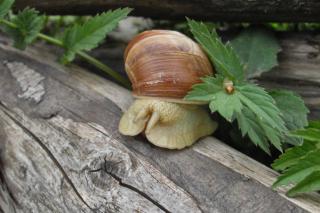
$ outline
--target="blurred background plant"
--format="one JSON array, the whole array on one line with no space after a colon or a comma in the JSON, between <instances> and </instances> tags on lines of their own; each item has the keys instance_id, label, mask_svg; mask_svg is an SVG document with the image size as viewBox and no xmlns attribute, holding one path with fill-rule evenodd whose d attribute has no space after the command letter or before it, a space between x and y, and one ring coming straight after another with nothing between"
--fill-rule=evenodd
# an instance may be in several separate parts
<instances>
[{"instance_id":1,"label":"blurred background plant","mask_svg":"<svg viewBox=\"0 0 320 213\"><path fill-rule=\"evenodd\" d=\"M119 25L115 31L110 33L108 37L114 38L121 41L127 41L136 34L145 30L154 28L157 29L173 29L181 32L185 34L191 35L186 21L153 20L148 18L136 17L129 16L124 20L120 21ZM219 31L236 30L247 28L251 26L256 26L265 27L271 30L281 32L291 32L314 31L320 31L320 23L307 22L305 23L276 23L278 22L256 24L244 23L213 22L205 22L209 28L214 28ZM45 32L53 36L58 37L62 35L64 29L75 24L82 24L86 22L91 16L69 16L46 16L45 23ZM127 33L122 32L127 30Z\"/></svg>"},{"instance_id":2,"label":"blurred background plant","mask_svg":"<svg viewBox=\"0 0 320 213\"><path fill-rule=\"evenodd\" d=\"M82 24L90 18L90 16L46 16L45 23L45 27L44 32L55 37L61 37L63 33L63 30L75 24Z\"/></svg>"}]
</instances>

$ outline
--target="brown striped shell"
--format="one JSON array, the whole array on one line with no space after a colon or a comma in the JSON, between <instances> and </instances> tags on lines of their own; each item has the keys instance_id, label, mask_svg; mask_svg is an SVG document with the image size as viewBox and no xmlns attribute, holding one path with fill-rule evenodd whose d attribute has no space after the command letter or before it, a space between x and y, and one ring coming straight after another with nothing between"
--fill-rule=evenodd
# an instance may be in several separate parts
<instances>
[{"instance_id":1,"label":"brown striped shell","mask_svg":"<svg viewBox=\"0 0 320 213\"><path fill-rule=\"evenodd\" d=\"M124 53L125 67L126 71L132 84L134 95L140 97L155 97L167 99L175 101L182 100L183 98L191 88L193 84L201 82L200 78L209 75L213 75L213 69L207 57L198 44L186 36L176 31L162 30L151 30L138 34L128 45Z\"/></svg>"}]
</instances>

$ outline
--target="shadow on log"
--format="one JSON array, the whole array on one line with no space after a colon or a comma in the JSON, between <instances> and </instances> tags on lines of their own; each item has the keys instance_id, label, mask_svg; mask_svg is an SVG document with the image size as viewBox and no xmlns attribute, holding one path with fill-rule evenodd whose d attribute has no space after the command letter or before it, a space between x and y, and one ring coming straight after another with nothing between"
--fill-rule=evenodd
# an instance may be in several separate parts
<instances>
[{"instance_id":1,"label":"shadow on log","mask_svg":"<svg viewBox=\"0 0 320 213\"><path fill-rule=\"evenodd\" d=\"M170 151L154 147L141 138L124 137L118 133L117 127L120 116L132 101L129 91L76 66L63 67L55 62L56 58L50 54L50 49L43 47L34 47L22 52L11 48L4 38L0 41L0 98L1 144L6 146L2 150L2 186L0 190L0 210L5 212L11 209L16 212L190 212L293 212L320 211L320 198L318 194L310 194L293 199L286 198L283 188L273 191L269 188L276 177L277 173L211 137L201 140L193 147L179 151Z\"/></svg>"}]
</instances>

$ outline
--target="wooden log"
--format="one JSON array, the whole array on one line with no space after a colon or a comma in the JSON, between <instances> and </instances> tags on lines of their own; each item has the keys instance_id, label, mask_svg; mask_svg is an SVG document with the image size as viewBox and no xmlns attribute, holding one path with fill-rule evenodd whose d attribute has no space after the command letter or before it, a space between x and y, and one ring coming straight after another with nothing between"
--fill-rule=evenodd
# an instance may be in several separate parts
<instances>
[{"instance_id":1,"label":"wooden log","mask_svg":"<svg viewBox=\"0 0 320 213\"><path fill-rule=\"evenodd\" d=\"M16 0L16 10L22 9L28 6L34 7L48 14L95 14L110 9L121 7L131 7L135 9L132 15L166 19L185 19L186 16L203 20L220 21L264 22L277 21L295 22L302 21L320 21L320 3L316 0L281 0L253 0L249 1L237 0L228 1L218 0L209 1L203 0L190 0L186 1L174 0L156 0L142 1L112 0L105 1L97 0L79 0L75 1L55 0Z\"/></svg>"},{"instance_id":2,"label":"wooden log","mask_svg":"<svg viewBox=\"0 0 320 213\"><path fill-rule=\"evenodd\" d=\"M117 132L118 122L123 110L126 110L133 99L127 90L76 66L63 67L55 62L56 57L49 53L49 49L44 47L30 48L24 53L10 47L4 38L0 44L0 116L1 126L2 156L2 186L0 190L0 209L4 212L10 209L16 212L135 212L291 212L320 211L320 198L318 194L310 194L293 199L286 198L283 188L276 192L269 189L277 173L211 137L198 142L195 146L181 151L170 151L155 147L141 138L124 137Z\"/></svg>"},{"instance_id":3,"label":"wooden log","mask_svg":"<svg viewBox=\"0 0 320 213\"><path fill-rule=\"evenodd\" d=\"M258 83L270 89L278 88L291 90L301 95L310 110L309 118L314 120L316 119L320 119L320 74L319 70L320 64L320 38L318 34L300 33L279 33L277 36L280 42L282 50L279 55L279 66L276 66L273 70L262 75L262 76L256 79Z\"/></svg>"}]
</instances>

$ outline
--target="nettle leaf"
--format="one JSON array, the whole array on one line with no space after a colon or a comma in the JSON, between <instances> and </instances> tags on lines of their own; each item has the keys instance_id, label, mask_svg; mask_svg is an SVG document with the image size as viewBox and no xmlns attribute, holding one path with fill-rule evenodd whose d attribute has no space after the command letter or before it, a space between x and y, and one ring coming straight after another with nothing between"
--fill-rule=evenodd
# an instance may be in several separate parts
<instances>
[{"instance_id":1,"label":"nettle leaf","mask_svg":"<svg viewBox=\"0 0 320 213\"><path fill-rule=\"evenodd\" d=\"M228 78L233 81L242 81L244 78L243 66L240 61L240 60L230 44L231 43L224 45L214 29L210 32L208 28L205 24L197 22L193 20L187 19L190 29L192 33L195 38L201 45L208 55L213 63L218 73Z\"/></svg>"},{"instance_id":2,"label":"nettle leaf","mask_svg":"<svg viewBox=\"0 0 320 213\"><path fill-rule=\"evenodd\" d=\"M305 178L289 191L288 191L287 195L290 196L294 196L300 193L315 191L316 191L320 190L320 171L316 171L312 173Z\"/></svg>"},{"instance_id":3,"label":"nettle leaf","mask_svg":"<svg viewBox=\"0 0 320 213\"><path fill-rule=\"evenodd\" d=\"M308 192L316 191L320 190L320 129L318 125L316 129L314 126L310 126L306 129L296 131L291 135L299 136L303 138L304 140L303 144L289 149L276 160L272 165L273 168L279 171L283 171L284 173L278 177L277 181L274 183L273 187L277 187L282 185L295 184L295 186L288 191L287 196L294 196L301 193Z\"/></svg>"},{"instance_id":4,"label":"nettle leaf","mask_svg":"<svg viewBox=\"0 0 320 213\"><path fill-rule=\"evenodd\" d=\"M217 111L220 114L226 119L231 122L236 112L241 112L242 105L238 96L238 92L231 95L226 92L223 86L224 79L222 75L218 75L215 77L206 77L202 79L204 83L197 84L193 86L193 89L189 92L185 98L186 100L199 101L204 101L209 102L209 107L212 113Z\"/></svg>"},{"instance_id":5,"label":"nettle leaf","mask_svg":"<svg viewBox=\"0 0 320 213\"><path fill-rule=\"evenodd\" d=\"M185 98L186 100L199 101L208 101L211 112L217 112L231 123L236 118L243 136L248 135L252 142L261 148L270 155L270 148L269 141L278 149L282 152L281 142L287 129L281 116L280 110L276 107L275 102L271 96L263 89L255 85L247 83L235 87L235 91L230 94L225 91L223 84L224 80L222 75L217 75L217 77L206 77L202 79L203 83L194 85L192 89Z\"/></svg>"},{"instance_id":6,"label":"nettle leaf","mask_svg":"<svg viewBox=\"0 0 320 213\"><path fill-rule=\"evenodd\" d=\"M235 118L243 136L248 135L252 142L261 148L270 155L270 143L275 146L278 150L282 151L282 145L283 139L288 131L280 111L276 104L275 100L262 88L258 86L245 81L244 76L244 69L237 55L229 43L223 44L215 31L209 32L208 27L204 24L188 19L188 23L191 31L196 39L207 53L218 73L215 77L208 77L202 78L203 83L194 85L191 90L185 98L188 100L201 101L208 101L211 112L217 112L231 123ZM226 89L231 85L231 91Z\"/></svg>"},{"instance_id":7,"label":"nettle leaf","mask_svg":"<svg viewBox=\"0 0 320 213\"><path fill-rule=\"evenodd\" d=\"M277 160L276 159L272 165L273 168L279 171L283 171L288 168L298 163L299 160L305 156L305 155L314 150L318 148L317 147L316 143L310 141L306 141L301 145L297 146L287 149L285 153L283 154Z\"/></svg>"},{"instance_id":8,"label":"nettle leaf","mask_svg":"<svg viewBox=\"0 0 320 213\"><path fill-rule=\"evenodd\" d=\"M242 136L248 135L248 136L255 145L260 147L263 150L270 155L270 146L264 130L261 124L262 123L257 122L256 115L250 110L246 107L243 107L243 109L241 112L236 114L236 118L238 123L238 125L241 131Z\"/></svg>"},{"instance_id":9,"label":"nettle leaf","mask_svg":"<svg viewBox=\"0 0 320 213\"><path fill-rule=\"evenodd\" d=\"M7 27L3 29L14 39L14 46L17 48L21 49L25 49L27 45L32 43L36 38L38 34L41 30L43 28L45 16L40 16L38 11L34 10L36 9L25 8L22 12L20 12L11 20L16 26L15 28L11 27Z\"/></svg>"},{"instance_id":10,"label":"nettle leaf","mask_svg":"<svg viewBox=\"0 0 320 213\"><path fill-rule=\"evenodd\" d=\"M268 93L273 97L273 98L276 102L277 107L280 109L284 119L286 127L291 131L303 128L308 125L307 115L309 112L308 108L305 105L303 100L296 94L290 91L282 90L274 90ZM302 139L301 138L293 137L286 137L285 141L293 145L298 145L302 143Z\"/></svg>"},{"instance_id":11,"label":"nettle leaf","mask_svg":"<svg viewBox=\"0 0 320 213\"><path fill-rule=\"evenodd\" d=\"M231 42L232 46L240 58L245 67L245 73L248 78L261 76L260 75L264 72L271 70L274 66L278 65L277 59L277 55L281 48L277 40L272 33L266 30L260 29L251 29L244 30L244 31L233 40Z\"/></svg>"},{"instance_id":12,"label":"nettle leaf","mask_svg":"<svg viewBox=\"0 0 320 213\"><path fill-rule=\"evenodd\" d=\"M192 86L192 90L186 95L184 99L187 100L209 102L215 99L215 93L217 93L223 90L223 76L221 75L216 75L216 77L209 76L204 78L202 78L203 83L196 84Z\"/></svg>"},{"instance_id":13,"label":"nettle leaf","mask_svg":"<svg viewBox=\"0 0 320 213\"><path fill-rule=\"evenodd\" d=\"M309 127L308 129L304 130L305 129L293 131L291 134L292 136L296 136L300 137L305 140L314 141L319 141L320 139L320 132L319 127Z\"/></svg>"},{"instance_id":14,"label":"nettle leaf","mask_svg":"<svg viewBox=\"0 0 320 213\"><path fill-rule=\"evenodd\" d=\"M4 17L10 10L14 2L14 0L0 0L0 18Z\"/></svg>"},{"instance_id":15,"label":"nettle leaf","mask_svg":"<svg viewBox=\"0 0 320 213\"><path fill-rule=\"evenodd\" d=\"M320 129L320 121L309 121L309 127L312 128Z\"/></svg>"},{"instance_id":16,"label":"nettle leaf","mask_svg":"<svg viewBox=\"0 0 320 213\"><path fill-rule=\"evenodd\" d=\"M63 44L65 49L65 53L63 57L63 62L67 63L72 61L75 57L75 55L78 51L82 51L84 50L88 51L96 47L105 39L106 35L116 27L120 20L124 18L130 13L131 9L127 8L117 9L113 11L109 11L96 16L92 18L82 25L77 24L68 28L65 32L63 38Z\"/></svg>"},{"instance_id":17,"label":"nettle leaf","mask_svg":"<svg viewBox=\"0 0 320 213\"><path fill-rule=\"evenodd\" d=\"M232 122L234 117L234 114L237 113L241 112L242 108L242 104L239 97L239 93L237 91L235 92L231 95L226 92L226 91L223 90L215 94L215 96L211 102L210 101L209 107L212 113L213 112L218 111L220 115L222 115L227 121Z\"/></svg>"},{"instance_id":18,"label":"nettle leaf","mask_svg":"<svg viewBox=\"0 0 320 213\"><path fill-rule=\"evenodd\" d=\"M282 139L287 130L285 126L284 121L281 115L279 108L275 104L274 99L262 88L256 85L247 83L247 84L236 87L236 90L240 91L239 93L240 99L243 105L255 115L254 120L260 127L263 131L263 135L279 150L282 151L281 144Z\"/></svg>"}]
</instances>

